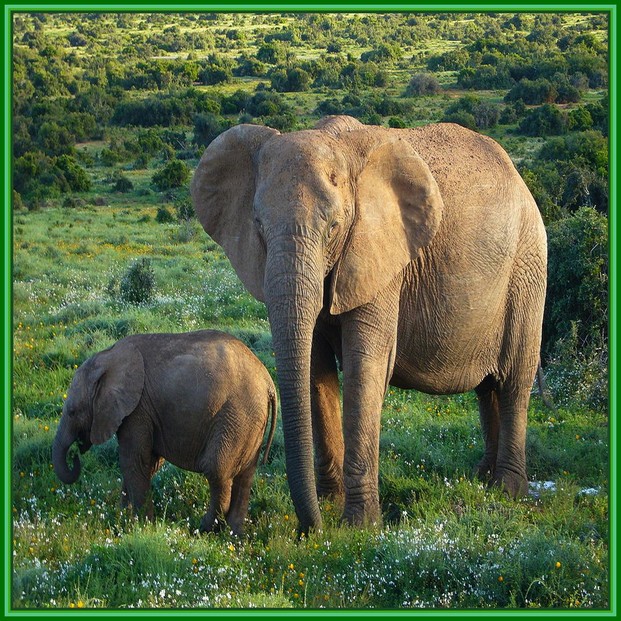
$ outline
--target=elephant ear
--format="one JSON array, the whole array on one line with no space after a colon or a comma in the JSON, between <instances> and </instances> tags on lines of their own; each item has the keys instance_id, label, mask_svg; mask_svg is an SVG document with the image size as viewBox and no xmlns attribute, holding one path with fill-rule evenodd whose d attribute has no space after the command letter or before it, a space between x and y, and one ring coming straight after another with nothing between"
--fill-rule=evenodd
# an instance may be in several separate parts
<instances>
[{"instance_id":1,"label":"elephant ear","mask_svg":"<svg viewBox=\"0 0 621 621\"><path fill-rule=\"evenodd\" d=\"M280 133L276 130L262 126L242 124L223 132L208 146L197 167L191 185L191 194L196 214L204 229L214 241L221 245L242 282L252 295L260 301L264 301L263 286L266 256L264 245L254 222L253 205L255 191L258 154L266 141Z\"/></svg>"},{"instance_id":2,"label":"elephant ear","mask_svg":"<svg viewBox=\"0 0 621 621\"><path fill-rule=\"evenodd\" d=\"M124 419L135 410L138 405L142 395L145 377L144 361L141 352L131 343L121 341L111 348L97 355L95 368L98 378L94 387L93 408L93 419L90 439L93 444L100 444L108 440L118 429Z\"/></svg>"},{"instance_id":3,"label":"elephant ear","mask_svg":"<svg viewBox=\"0 0 621 621\"><path fill-rule=\"evenodd\" d=\"M405 140L391 137L369 147L367 159L357 179L355 204L356 214L349 237L333 274L331 297L331 314L340 314L372 301L410 261L416 258L419 250L430 243L439 227L444 205L438 186L427 165Z\"/></svg>"}]
</instances>

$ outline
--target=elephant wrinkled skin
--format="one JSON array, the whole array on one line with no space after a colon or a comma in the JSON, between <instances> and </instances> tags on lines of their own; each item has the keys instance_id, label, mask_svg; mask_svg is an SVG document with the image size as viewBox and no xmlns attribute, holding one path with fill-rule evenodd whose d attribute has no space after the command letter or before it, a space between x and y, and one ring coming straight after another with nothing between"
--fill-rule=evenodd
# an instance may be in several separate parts
<instances>
[{"instance_id":1,"label":"elephant wrinkled skin","mask_svg":"<svg viewBox=\"0 0 621 621\"><path fill-rule=\"evenodd\" d=\"M206 330L181 334L145 334L126 337L110 348L94 355L79 367L72 381L53 445L53 463L57 476L65 483L74 483L80 472L79 456L75 456L72 469L67 464L68 449L77 441L82 453L93 444L101 444L117 433L120 466L123 477L122 505L142 509L152 518L152 503L148 500L151 478L164 459L183 469L203 473L210 484L210 506L201 523L201 531L217 530L225 519L234 534L241 534L247 513L251 483L258 462L263 438L269 419L271 426L264 454L265 463L273 437L277 412L276 391L270 375L255 355L239 340L222 332Z\"/></svg>"},{"instance_id":2,"label":"elephant wrinkled skin","mask_svg":"<svg viewBox=\"0 0 621 621\"><path fill-rule=\"evenodd\" d=\"M380 520L378 488L380 413L388 384L442 395L476 389L486 449L477 473L516 496L527 489L525 454L526 412L539 355L546 282L546 233L536 204L505 151L491 139L451 123L399 130L365 126L350 117L327 117L313 129L283 134L266 126L238 125L221 134L204 152L190 187L196 212L206 232L222 246L248 291L267 305L277 366L285 440L287 475L301 531L321 525L317 494L344 495L344 518L352 524ZM337 359L342 366L342 421Z\"/></svg>"}]
</instances>

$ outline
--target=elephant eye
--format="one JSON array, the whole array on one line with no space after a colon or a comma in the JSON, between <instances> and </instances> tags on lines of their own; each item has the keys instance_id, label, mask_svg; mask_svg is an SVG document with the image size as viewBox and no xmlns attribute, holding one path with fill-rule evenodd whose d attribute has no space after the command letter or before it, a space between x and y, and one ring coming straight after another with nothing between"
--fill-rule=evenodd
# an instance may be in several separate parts
<instances>
[{"instance_id":1,"label":"elephant eye","mask_svg":"<svg viewBox=\"0 0 621 621\"><path fill-rule=\"evenodd\" d=\"M254 220L255 225L260 234L261 234L262 236L264 231L262 222L260 221L258 217L255 217Z\"/></svg>"},{"instance_id":2,"label":"elephant eye","mask_svg":"<svg viewBox=\"0 0 621 621\"><path fill-rule=\"evenodd\" d=\"M328 239L331 239L337 231L339 226L337 221L333 222L332 222L328 228Z\"/></svg>"}]
</instances>

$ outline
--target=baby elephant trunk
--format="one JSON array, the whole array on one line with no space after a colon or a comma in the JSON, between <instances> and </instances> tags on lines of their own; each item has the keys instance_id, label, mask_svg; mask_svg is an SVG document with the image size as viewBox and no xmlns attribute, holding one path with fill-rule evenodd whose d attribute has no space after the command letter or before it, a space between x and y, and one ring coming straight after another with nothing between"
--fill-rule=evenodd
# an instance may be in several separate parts
<instances>
[{"instance_id":1,"label":"baby elephant trunk","mask_svg":"<svg viewBox=\"0 0 621 621\"><path fill-rule=\"evenodd\" d=\"M67 463L67 456L69 449L77 439L77 435L72 432L63 415L60 422L54 441L52 449L52 461L55 472L58 477L63 483L70 484L74 483L79 478L81 466L79 456L76 454L73 461L73 466L69 467Z\"/></svg>"}]
</instances>

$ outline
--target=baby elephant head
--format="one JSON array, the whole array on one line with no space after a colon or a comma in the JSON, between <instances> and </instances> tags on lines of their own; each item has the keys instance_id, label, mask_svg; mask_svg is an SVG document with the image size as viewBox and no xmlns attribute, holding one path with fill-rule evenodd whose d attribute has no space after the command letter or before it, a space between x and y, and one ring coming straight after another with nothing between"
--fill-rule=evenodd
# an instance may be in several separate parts
<instances>
[{"instance_id":1,"label":"baby elephant head","mask_svg":"<svg viewBox=\"0 0 621 621\"><path fill-rule=\"evenodd\" d=\"M96 354L83 363L76 372L69 390L52 448L52 458L54 469L59 479L65 483L73 483L78 479L80 472L80 461L78 455L74 456L72 468L67 463L67 453L76 441L82 454L94 444L100 444L108 440L118 429L123 419L135 410L140 400L144 384L144 362L141 354L137 348L129 343L121 341L109 349Z\"/></svg>"}]
</instances>

